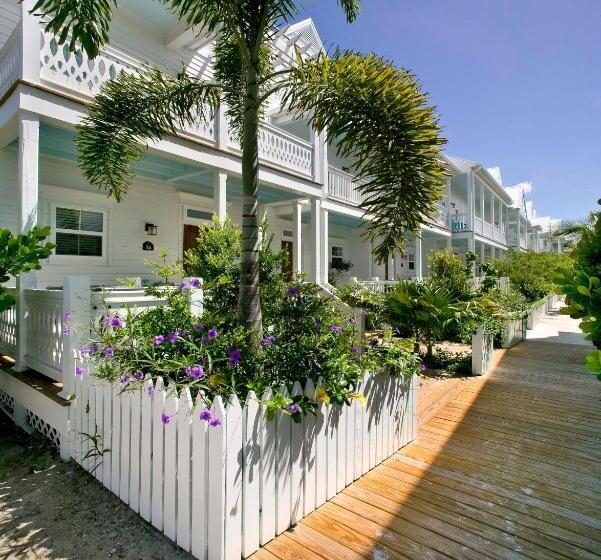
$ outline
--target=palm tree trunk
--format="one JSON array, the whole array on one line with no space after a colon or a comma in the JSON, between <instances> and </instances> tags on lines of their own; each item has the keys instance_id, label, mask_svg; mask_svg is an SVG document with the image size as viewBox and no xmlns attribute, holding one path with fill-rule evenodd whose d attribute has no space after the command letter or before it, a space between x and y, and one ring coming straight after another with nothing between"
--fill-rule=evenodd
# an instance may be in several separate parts
<instances>
[{"instance_id":1,"label":"palm tree trunk","mask_svg":"<svg viewBox=\"0 0 601 560\"><path fill-rule=\"evenodd\" d=\"M255 68L251 67L247 72L246 81L246 98L243 129L242 146L242 180L243 192L240 279L239 298L239 318L240 324L251 327L254 341L258 341L262 331L262 319L259 284L259 228L258 205L258 166L259 103L258 105L259 90L258 77Z\"/></svg>"}]
</instances>

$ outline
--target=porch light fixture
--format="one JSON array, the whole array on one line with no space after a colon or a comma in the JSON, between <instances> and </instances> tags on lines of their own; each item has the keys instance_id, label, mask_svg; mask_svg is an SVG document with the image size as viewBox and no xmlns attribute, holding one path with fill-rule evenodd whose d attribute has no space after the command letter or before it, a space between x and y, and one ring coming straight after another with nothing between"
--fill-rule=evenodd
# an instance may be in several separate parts
<instances>
[{"instance_id":1,"label":"porch light fixture","mask_svg":"<svg viewBox=\"0 0 601 560\"><path fill-rule=\"evenodd\" d=\"M151 223L146 223L145 226L145 230L147 234L151 236L155 236L158 235L158 226Z\"/></svg>"}]
</instances>

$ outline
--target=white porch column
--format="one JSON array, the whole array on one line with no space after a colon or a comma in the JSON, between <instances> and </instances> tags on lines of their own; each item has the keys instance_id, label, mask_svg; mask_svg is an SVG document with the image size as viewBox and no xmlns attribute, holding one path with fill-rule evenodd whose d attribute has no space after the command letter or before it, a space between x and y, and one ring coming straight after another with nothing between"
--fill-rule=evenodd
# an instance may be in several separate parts
<instances>
[{"instance_id":1,"label":"white porch column","mask_svg":"<svg viewBox=\"0 0 601 560\"><path fill-rule=\"evenodd\" d=\"M228 142L228 128L229 124L226 116L226 112L227 108L225 104L221 104L215 114L216 136L216 144L219 149L226 149Z\"/></svg>"},{"instance_id":2,"label":"white porch column","mask_svg":"<svg viewBox=\"0 0 601 560\"><path fill-rule=\"evenodd\" d=\"M467 189L468 204L469 222L472 232L475 228L475 193L474 176L473 171L468 174Z\"/></svg>"},{"instance_id":3,"label":"white porch column","mask_svg":"<svg viewBox=\"0 0 601 560\"><path fill-rule=\"evenodd\" d=\"M227 201L226 197L227 191L227 173L220 171L215 171L213 176L214 194L214 212L220 222L224 221L227 215Z\"/></svg>"},{"instance_id":4,"label":"white porch column","mask_svg":"<svg viewBox=\"0 0 601 560\"><path fill-rule=\"evenodd\" d=\"M328 147L326 141L326 135L325 131L319 134L312 130L311 131L310 141L313 145L313 178L315 182L320 184L325 192L327 193L328 183Z\"/></svg>"},{"instance_id":5,"label":"white porch column","mask_svg":"<svg viewBox=\"0 0 601 560\"><path fill-rule=\"evenodd\" d=\"M24 0L21 4L21 17L19 25L21 26L21 76L23 80L30 82L38 82L40 75L41 28L37 17L31 13L35 4L35 0Z\"/></svg>"},{"instance_id":6,"label":"white porch column","mask_svg":"<svg viewBox=\"0 0 601 560\"><path fill-rule=\"evenodd\" d=\"M415 277L420 280L423 276L422 257L422 243L421 232L416 234L415 241Z\"/></svg>"},{"instance_id":7,"label":"white porch column","mask_svg":"<svg viewBox=\"0 0 601 560\"><path fill-rule=\"evenodd\" d=\"M480 199L480 208L482 223L486 222L485 221L485 200L486 189L485 187L482 183L480 189L481 194Z\"/></svg>"},{"instance_id":8,"label":"white porch column","mask_svg":"<svg viewBox=\"0 0 601 560\"><path fill-rule=\"evenodd\" d=\"M299 200L292 203L293 227L293 270L298 273L302 272L302 205Z\"/></svg>"},{"instance_id":9,"label":"white porch column","mask_svg":"<svg viewBox=\"0 0 601 560\"><path fill-rule=\"evenodd\" d=\"M485 262L485 245L482 241L480 244L480 262L481 264Z\"/></svg>"},{"instance_id":10,"label":"white porch column","mask_svg":"<svg viewBox=\"0 0 601 560\"><path fill-rule=\"evenodd\" d=\"M494 194L492 194L491 197L491 224L494 228L495 224L495 214L496 198Z\"/></svg>"},{"instance_id":11,"label":"white porch column","mask_svg":"<svg viewBox=\"0 0 601 560\"><path fill-rule=\"evenodd\" d=\"M310 228L311 232L310 249L310 262L309 279L311 282L318 283L321 279L320 269L321 259L321 251L322 247L321 238L321 228L320 224L321 212L321 198L311 198L311 219Z\"/></svg>"},{"instance_id":12,"label":"white porch column","mask_svg":"<svg viewBox=\"0 0 601 560\"><path fill-rule=\"evenodd\" d=\"M18 233L27 233L38 223L38 199L39 131L39 116L28 113L20 113L18 117L19 137L18 168ZM16 309L17 321L17 346L14 366L16 371L22 371L26 370L27 336L26 309L24 293L26 289L37 287L36 272L21 273L17 279Z\"/></svg>"},{"instance_id":13,"label":"white porch column","mask_svg":"<svg viewBox=\"0 0 601 560\"><path fill-rule=\"evenodd\" d=\"M322 208L321 215L321 240L322 244L321 255L322 259L321 266L321 275L323 284L327 284L329 279L329 261L330 257L329 240L329 212Z\"/></svg>"}]
</instances>

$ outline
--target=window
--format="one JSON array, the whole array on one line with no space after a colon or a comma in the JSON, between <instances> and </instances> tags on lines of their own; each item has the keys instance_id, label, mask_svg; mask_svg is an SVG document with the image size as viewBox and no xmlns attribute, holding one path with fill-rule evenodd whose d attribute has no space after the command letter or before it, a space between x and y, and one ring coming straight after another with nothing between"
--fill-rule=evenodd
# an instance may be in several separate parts
<instances>
[{"instance_id":1,"label":"window","mask_svg":"<svg viewBox=\"0 0 601 560\"><path fill-rule=\"evenodd\" d=\"M186 208L186 217L191 219L200 220L206 220L211 221L213 215L211 212L190 208Z\"/></svg>"},{"instance_id":2,"label":"window","mask_svg":"<svg viewBox=\"0 0 601 560\"><path fill-rule=\"evenodd\" d=\"M339 264L343 262L343 247L341 246L332 246L331 249L332 263L335 264Z\"/></svg>"},{"instance_id":3,"label":"window","mask_svg":"<svg viewBox=\"0 0 601 560\"><path fill-rule=\"evenodd\" d=\"M80 209L61 207L54 208L55 226L55 239L56 245L55 254L61 256L104 257L104 251L105 216L103 212L92 211Z\"/></svg>"}]
</instances>

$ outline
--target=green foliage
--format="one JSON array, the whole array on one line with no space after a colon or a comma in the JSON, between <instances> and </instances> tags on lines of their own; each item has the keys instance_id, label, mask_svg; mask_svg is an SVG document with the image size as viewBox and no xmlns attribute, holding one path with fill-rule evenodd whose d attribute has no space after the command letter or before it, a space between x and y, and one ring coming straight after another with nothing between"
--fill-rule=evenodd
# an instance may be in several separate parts
<instances>
[{"instance_id":1,"label":"green foliage","mask_svg":"<svg viewBox=\"0 0 601 560\"><path fill-rule=\"evenodd\" d=\"M431 252L428 258L431 279L441 285L445 286L448 291L456 297L461 298L469 294L472 290L472 267L468 265L458 256L448 249Z\"/></svg>"},{"instance_id":2,"label":"green foliage","mask_svg":"<svg viewBox=\"0 0 601 560\"><path fill-rule=\"evenodd\" d=\"M493 289L497 286L497 282L500 276L500 273L497 267L490 263L486 262L480 265L480 270L482 277L480 288L481 293L487 293Z\"/></svg>"},{"instance_id":3,"label":"green foliage","mask_svg":"<svg viewBox=\"0 0 601 560\"><path fill-rule=\"evenodd\" d=\"M376 291L357 282L349 282L336 288L336 295L345 303L353 308L361 310L365 317L366 325L366 329L372 331L379 330L386 316L386 297L384 293Z\"/></svg>"},{"instance_id":4,"label":"green foliage","mask_svg":"<svg viewBox=\"0 0 601 560\"><path fill-rule=\"evenodd\" d=\"M584 269L590 275L601 277L601 211L592 212L588 221L580 229L580 237L573 250L572 255L580 267Z\"/></svg>"},{"instance_id":5,"label":"green foliage","mask_svg":"<svg viewBox=\"0 0 601 560\"><path fill-rule=\"evenodd\" d=\"M496 261L495 264L501 276L508 276L512 287L517 290L532 303L536 302L554 292L555 288L554 277L559 273L573 266L573 261L567 254L547 253L537 253L532 251L522 252L510 251L505 261Z\"/></svg>"},{"instance_id":6,"label":"green foliage","mask_svg":"<svg viewBox=\"0 0 601 560\"><path fill-rule=\"evenodd\" d=\"M448 328L452 325L457 325L461 322L472 323L476 318L473 302L462 300L452 294L443 286L432 280L410 282L400 282L396 288L388 294L387 303L389 316L393 325L403 329L409 329L416 340L425 342L427 349L427 356L431 358L434 342L443 340Z\"/></svg>"},{"instance_id":7,"label":"green foliage","mask_svg":"<svg viewBox=\"0 0 601 560\"><path fill-rule=\"evenodd\" d=\"M146 266L150 267L154 275L160 277L163 285L167 285L172 284L173 278L181 277L185 274L182 262L179 260L172 262L168 261L168 250L164 248L158 248L157 255L160 259L158 262L151 259L145 259L144 262Z\"/></svg>"},{"instance_id":8,"label":"green foliage","mask_svg":"<svg viewBox=\"0 0 601 560\"><path fill-rule=\"evenodd\" d=\"M429 369L442 370L451 376L470 376L472 373L472 358L470 353L455 353L438 347L433 353L431 357L425 357L424 362Z\"/></svg>"},{"instance_id":9,"label":"green foliage","mask_svg":"<svg viewBox=\"0 0 601 560\"><path fill-rule=\"evenodd\" d=\"M0 284L7 282L11 276L16 277L21 273L41 269L40 260L49 258L55 245L46 241L50 233L50 227L34 226L28 234L13 235L8 229L0 228ZM14 300L0 285L0 312L8 309L14 304Z\"/></svg>"},{"instance_id":10,"label":"green foliage","mask_svg":"<svg viewBox=\"0 0 601 560\"><path fill-rule=\"evenodd\" d=\"M214 216L211 223L200 227L198 240L196 248L187 251L185 257L185 267L189 275L202 277L207 298L216 316L215 321L226 321L231 328L236 322L236 315L235 311L239 292L240 278L241 233L239 227L228 218L222 223ZM262 300L263 312L267 317L273 314L274 300L278 297L286 280L283 270L289 258L285 250L277 252L272 251L273 233L269 231L268 223L264 220L261 225L261 242L259 248L259 276L262 287Z\"/></svg>"}]
</instances>

